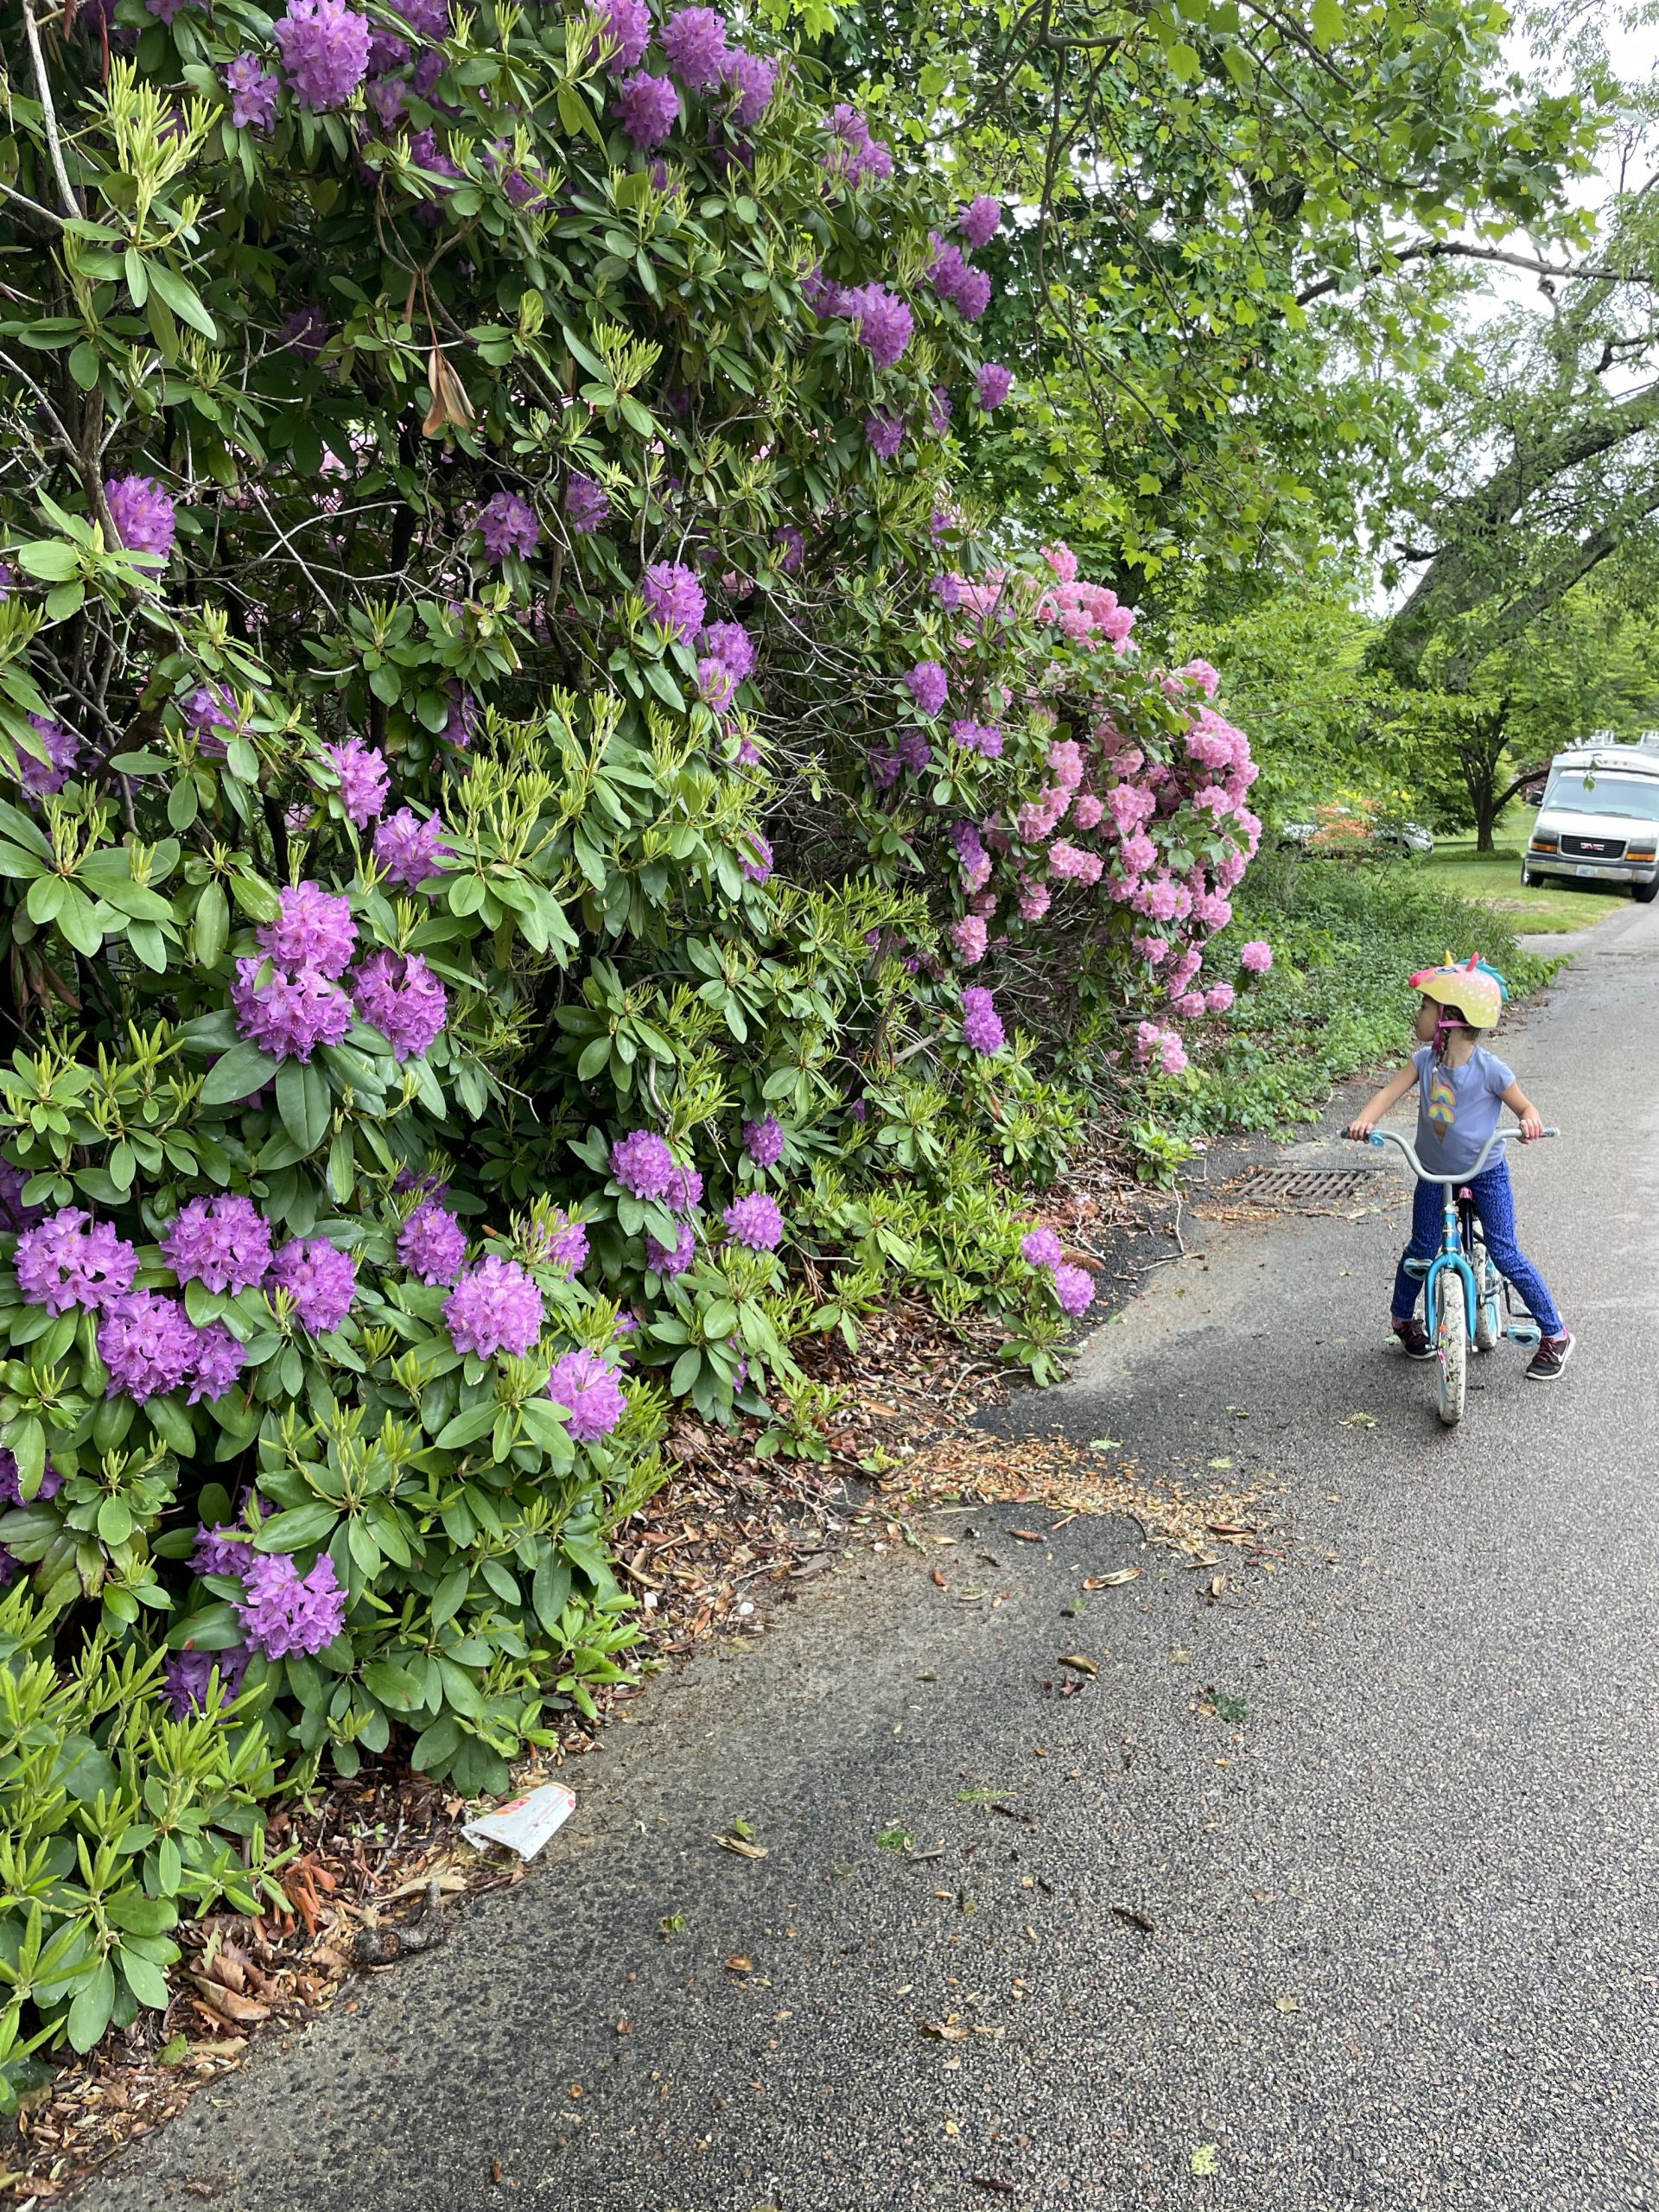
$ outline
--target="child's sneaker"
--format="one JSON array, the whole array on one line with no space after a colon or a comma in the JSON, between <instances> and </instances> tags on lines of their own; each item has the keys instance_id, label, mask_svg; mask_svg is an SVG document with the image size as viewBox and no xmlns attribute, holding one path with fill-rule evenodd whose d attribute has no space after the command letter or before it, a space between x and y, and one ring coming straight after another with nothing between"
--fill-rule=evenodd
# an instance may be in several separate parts
<instances>
[{"instance_id":1,"label":"child's sneaker","mask_svg":"<svg viewBox=\"0 0 1659 2212\"><path fill-rule=\"evenodd\" d=\"M1427 1360L1435 1357L1434 1348L1428 1340L1424 1324L1415 1317L1405 1321L1391 1320L1391 1327L1407 1357L1417 1360Z\"/></svg>"},{"instance_id":2,"label":"child's sneaker","mask_svg":"<svg viewBox=\"0 0 1659 2212\"><path fill-rule=\"evenodd\" d=\"M1568 1332L1556 1337L1543 1338L1525 1371L1527 1379L1552 1381L1560 1378L1575 1346L1575 1338Z\"/></svg>"}]
</instances>

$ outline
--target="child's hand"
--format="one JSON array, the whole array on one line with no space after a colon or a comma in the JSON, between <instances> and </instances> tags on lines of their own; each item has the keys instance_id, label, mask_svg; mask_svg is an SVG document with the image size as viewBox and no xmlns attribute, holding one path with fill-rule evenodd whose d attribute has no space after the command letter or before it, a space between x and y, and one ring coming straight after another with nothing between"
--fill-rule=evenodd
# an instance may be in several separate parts
<instances>
[{"instance_id":1,"label":"child's hand","mask_svg":"<svg viewBox=\"0 0 1659 2212\"><path fill-rule=\"evenodd\" d=\"M1363 1141L1370 1140L1376 1125L1374 1118L1366 1113L1363 1113L1349 1124L1344 1135L1351 1140Z\"/></svg>"},{"instance_id":2,"label":"child's hand","mask_svg":"<svg viewBox=\"0 0 1659 2212\"><path fill-rule=\"evenodd\" d=\"M1521 1116L1520 1128L1521 1141L1525 1144L1542 1138L1544 1132L1544 1126L1537 1111L1530 1109Z\"/></svg>"}]
</instances>

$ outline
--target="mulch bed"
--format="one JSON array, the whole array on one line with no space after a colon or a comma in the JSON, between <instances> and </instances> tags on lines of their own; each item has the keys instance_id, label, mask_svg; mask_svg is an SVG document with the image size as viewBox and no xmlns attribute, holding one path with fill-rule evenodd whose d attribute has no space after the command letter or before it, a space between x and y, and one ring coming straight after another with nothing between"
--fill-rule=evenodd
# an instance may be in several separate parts
<instances>
[{"instance_id":1,"label":"mulch bed","mask_svg":"<svg viewBox=\"0 0 1659 2212\"><path fill-rule=\"evenodd\" d=\"M836 1336L796 1348L811 1378L843 1393L822 1461L756 1458L756 1425L724 1432L682 1412L669 1434L675 1473L646 1507L615 1533L619 1576L640 1601L641 1642L632 1655L644 1675L709 1643L756 1634L775 1608L853 1541L897 1540L917 1512L967 1498L1011 1499L1063 1513L1128 1513L1149 1540L1210 1567L1224 1548L1271 1561L1267 1491L1167 1484L1058 1439L1011 1441L967 1427L980 1410L1007 1400L1021 1376L1000 1357L1004 1332L974 1312L949 1325L921 1300L897 1300L868 1320L855 1353ZM22 2211L54 2203L123 2146L170 2119L200 2086L238 2064L255 2034L286 2036L331 2002L354 2005L347 1984L442 1941L457 1901L523 1878L518 1861L465 1844L458 1831L474 1807L392 1764L367 1762L359 1776L270 1816L272 1852L291 1852L281 1876L288 1909L256 1918L221 1912L183 1927L177 1993L164 2016L149 2012L28 2094L0 2188ZM1096 1274L1099 1310L1131 1294L1141 1274L1180 1254L1180 1202L1126 1185L1103 1147L1083 1159L1040 1208L1072 1262ZM638 1682L602 1692L596 1725L567 1714L556 1757L520 1769L516 1785L525 1789L594 1750L605 1719L641 1692Z\"/></svg>"}]
</instances>

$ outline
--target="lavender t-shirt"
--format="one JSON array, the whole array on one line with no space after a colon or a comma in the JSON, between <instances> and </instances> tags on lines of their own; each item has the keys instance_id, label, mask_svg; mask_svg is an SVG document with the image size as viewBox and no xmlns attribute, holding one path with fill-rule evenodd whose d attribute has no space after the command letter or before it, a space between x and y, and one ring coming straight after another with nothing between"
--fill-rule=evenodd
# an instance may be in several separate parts
<instances>
[{"instance_id":1,"label":"lavender t-shirt","mask_svg":"<svg viewBox=\"0 0 1659 2212\"><path fill-rule=\"evenodd\" d=\"M1516 1082L1510 1068L1478 1046L1461 1066L1436 1060L1432 1046L1423 1046L1412 1054L1412 1064L1418 1072L1420 1104L1415 1149L1428 1176L1437 1179L1452 1179L1467 1175L1497 1125L1502 1109L1502 1094Z\"/></svg>"}]
</instances>

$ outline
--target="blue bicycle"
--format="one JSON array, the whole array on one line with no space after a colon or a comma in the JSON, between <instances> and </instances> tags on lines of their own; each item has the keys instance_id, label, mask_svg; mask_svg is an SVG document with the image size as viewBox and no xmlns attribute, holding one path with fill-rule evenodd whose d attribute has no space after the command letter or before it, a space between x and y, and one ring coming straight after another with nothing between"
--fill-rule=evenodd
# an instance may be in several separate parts
<instances>
[{"instance_id":1,"label":"blue bicycle","mask_svg":"<svg viewBox=\"0 0 1659 2212\"><path fill-rule=\"evenodd\" d=\"M1465 1409L1468 1353L1490 1351L1503 1338L1522 1344L1537 1344L1541 1333L1535 1320L1511 1317L1509 1288L1489 1258L1470 1186L1486 1166L1496 1147L1518 1135L1516 1130L1495 1131L1467 1175L1451 1181L1427 1174L1410 1142L1393 1130L1376 1129L1368 1140L1373 1149L1396 1145L1418 1180L1440 1182L1444 1197L1440 1250L1431 1261L1407 1260L1408 1272L1426 1283L1426 1331L1438 1359L1440 1420L1449 1427L1460 1421ZM1548 1127L1541 1135L1556 1137L1560 1129Z\"/></svg>"}]
</instances>

